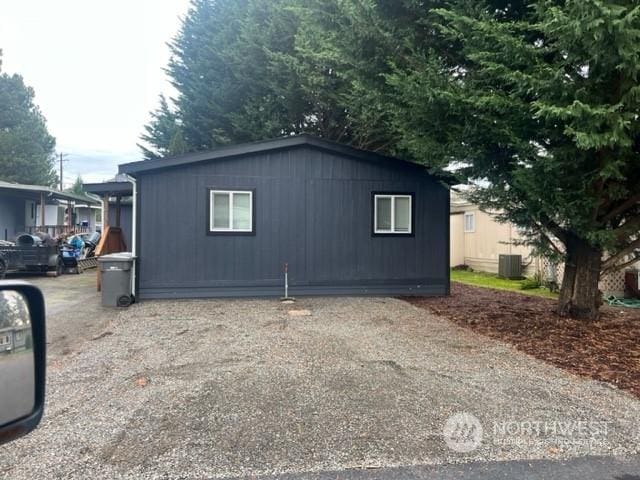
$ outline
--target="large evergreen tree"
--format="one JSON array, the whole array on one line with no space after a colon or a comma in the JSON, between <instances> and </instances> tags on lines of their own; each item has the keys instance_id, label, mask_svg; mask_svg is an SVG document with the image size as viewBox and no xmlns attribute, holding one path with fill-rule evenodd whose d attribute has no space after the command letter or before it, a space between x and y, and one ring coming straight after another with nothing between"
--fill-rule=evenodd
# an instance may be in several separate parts
<instances>
[{"instance_id":1,"label":"large evergreen tree","mask_svg":"<svg viewBox=\"0 0 640 480\"><path fill-rule=\"evenodd\" d=\"M172 55L167 71L179 94L175 100L175 112L162 97L161 102L142 138L148 146L142 146L146 158L178 153L170 145L179 145L182 151L201 151L232 142L244 142L300 132L305 118L304 99L299 95L295 73L279 56L292 50L297 21L296 15L287 8L288 0L194 0L178 35L170 44Z\"/></svg>"},{"instance_id":2,"label":"large evergreen tree","mask_svg":"<svg viewBox=\"0 0 640 480\"><path fill-rule=\"evenodd\" d=\"M310 130L323 137L364 149L386 153L395 153L395 137L391 128L388 108L383 107L389 100L387 96L389 89L383 74L391 72L391 61L408 37L402 21L409 17L415 19L407 9L402 1L386 0L375 3L371 2L333 0L306 0L297 2L300 24L296 36L295 48L289 56L289 61L300 73L300 87L310 102L315 123ZM383 18L394 18L393 24L387 21L384 26L393 26L394 32L382 32Z\"/></svg>"},{"instance_id":3,"label":"large evergreen tree","mask_svg":"<svg viewBox=\"0 0 640 480\"><path fill-rule=\"evenodd\" d=\"M186 151L200 151L231 142L237 143L306 132L334 140L370 147L381 143L356 141L353 126L353 110L347 106L350 98L356 98L362 104L366 103L361 95L351 95L351 80L342 69L338 71L330 53L332 46L322 38L323 32L341 25L322 24L329 19L340 19L340 9L337 0L322 2L314 0L194 0L178 34L171 44L172 56L167 72L178 92L174 112L163 99L141 139L146 143L141 146L146 159L173 153L169 147L174 134L178 129ZM313 52L322 46L323 52Z\"/></svg>"},{"instance_id":4,"label":"large evergreen tree","mask_svg":"<svg viewBox=\"0 0 640 480\"><path fill-rule=\"evenodd\" d=\"M20 75L10 75L0 72L0 180L13 182L51 186L56 184L57 178L54 169L53 159L55 147L55 139L49 134L44 117L34 102L34 90L26 85Z\"/></svg>"},{"instance_id":5,"label":"large evergreen tree","mask_svg":"<svg viewBox=\"0 0 640 480\"><path fill-rule=\"evenodd\" d=\"M151 122L145 126L145 132L141 137L144 143L138 145L142 151L145 159L152 159L185 152L175 152L172 148L172 142L176 136L181 135L180 130L180 126L177 113L169 106L169 103L164 95L160 95L159 102L159 106L155 111L151 112Z\"/></svg>"},{"instance_id":6,"label":"large evergreen tree","mask_svg":"<svg viewBox=\"0 0 640 480\"><path fill-rule=\"evenodd\" d=\"M389 79L397 91L395 120L403 142L422 161L443 165L456 161L465 163L464 177L481 181L470 197L486 209L503 212L500 217L524 228L530 241L565 258L565 269L558 311L580 318L596 318L601 300L597 285L602 273L640 258L640 88L638 81L640 65L640 9L634 2L618 0L542 1L529 2L526 8L514 13L507 3L502 9L485 2L452 2L450 8L435 10L427 20L450 46L450 52L415 48L411 67L396 71Z\"/></svg>"}]
</instances>

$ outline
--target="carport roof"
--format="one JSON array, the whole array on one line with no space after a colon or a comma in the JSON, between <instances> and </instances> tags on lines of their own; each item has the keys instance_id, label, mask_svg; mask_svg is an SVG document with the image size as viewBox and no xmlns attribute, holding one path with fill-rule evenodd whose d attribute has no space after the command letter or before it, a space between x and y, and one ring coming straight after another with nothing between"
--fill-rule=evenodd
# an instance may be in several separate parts
<instances>
[{"instance_id":1,"label":"carport roof","mask_svg":"<svg viewBox=\"0 0 640 480\"><path fill-rule=\"evenodd\" d=\"M114 181L110 181L99 183L89 183L82 185L87 192L102 196L107 195L111 197L120 196L128 196L132 195L132 184L129 182L112 180Z\"/></svg>"},{"instance_id":2,"label":"carport roof","mask_svg":"<svg viewBox=\"0 0 640 480\"><path fill-rule=\"evenodd\" d=\"M240 156L255 153L259 153L305 145L346 156L364 159L370 161L386 161L391 160L396 164L414 167L425 173L431 173L425 166L412 162L395 158L337 143L308 134L291 136L256 142L221 147L214 150L148 160L127 163L119 165L119 173L135 174L195 163ZM452 182L445 174L433 174L441 181L449 185L458 182Z\"/></svg>"},{"instance_id":3,"label":"carport roof","mask_svg":"<svg viewBox=\"0 0 640 480\"><path fill-rule=\"evenodd\" d=\"M50 187L15 183L0 181L0 192L17 194L21 194L28 197L39 198L40 194L44 193L49 199L63 200L67 201L82 202L88 204L97 204L97 201L85 195L78 195L73 193L56 190Z\"/></svg>"}]
</instances>

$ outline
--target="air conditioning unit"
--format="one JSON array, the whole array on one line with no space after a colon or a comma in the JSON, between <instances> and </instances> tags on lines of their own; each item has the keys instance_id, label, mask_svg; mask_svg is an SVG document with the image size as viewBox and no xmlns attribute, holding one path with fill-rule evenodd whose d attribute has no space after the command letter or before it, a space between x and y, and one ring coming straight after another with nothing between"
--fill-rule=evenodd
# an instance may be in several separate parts
<instances>
[{"instance_id":1,"label":"air conditioning unit","mask_svg":"<svg viewBox=\"0 0 640 480\"><path fill-rule=\"evenodd\" d=\"M499 257L498 273L500 277L508 279L519 279L523 278L522 269L522 255L514 255L500 254Z\"/></svg>"},{"instance_id":2,"label":"air conditioning unit","mask_svg":"<svg viewBox=\"0 0 640 480\"><path fill-rule=\"evenodd\" d=\"M640 271L635 271L631 270L625 272L625 292L628 296L633 297L640 298Z\"/></svg>"}]
</instances>

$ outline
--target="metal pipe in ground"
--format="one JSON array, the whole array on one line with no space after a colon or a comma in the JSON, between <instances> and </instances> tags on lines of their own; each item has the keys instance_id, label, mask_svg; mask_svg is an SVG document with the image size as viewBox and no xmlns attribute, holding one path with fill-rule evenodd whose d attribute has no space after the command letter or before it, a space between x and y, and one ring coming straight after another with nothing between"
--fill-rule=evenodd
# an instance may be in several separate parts
<instances>
[{"instance_id":1,"label":"metal pipe in ground","mask_svg":"<svg viewBox=\"0 0 640 480\"><path fill-rule=\"evenodd\" d=\"M286 301L291 302L295 300L294 298L288 296L288 263L284 263L284 297L281 298L281 301Z\"/></svg>"}]
</instances>

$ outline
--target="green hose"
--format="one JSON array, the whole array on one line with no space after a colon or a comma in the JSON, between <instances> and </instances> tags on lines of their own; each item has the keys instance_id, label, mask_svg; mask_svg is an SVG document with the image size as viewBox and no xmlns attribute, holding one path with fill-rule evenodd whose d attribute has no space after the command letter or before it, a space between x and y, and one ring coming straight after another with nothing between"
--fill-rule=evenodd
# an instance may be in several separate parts
<instances>
[{"instance_id":1,"label":"green hose","mask_svg":"<svg viewBox=\"0 0 640 480\"><path fill-rule=\"evenodd\" d=\"M628 308L636 308L640 309L640 299L623 298L619 298L614 296L609 296L604 299L610 306L614 306Z\"/></svg>"}]
</instances>

